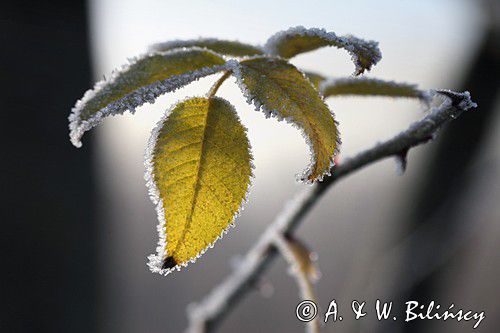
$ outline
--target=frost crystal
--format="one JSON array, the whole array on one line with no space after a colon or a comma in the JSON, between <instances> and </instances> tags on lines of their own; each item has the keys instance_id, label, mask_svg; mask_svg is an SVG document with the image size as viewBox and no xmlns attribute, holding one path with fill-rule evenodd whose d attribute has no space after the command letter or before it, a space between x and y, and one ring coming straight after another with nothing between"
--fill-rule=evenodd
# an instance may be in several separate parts
<instances>
[{"instance_id":1,"label":"frost crystal","mask_svg":"<svg viewBox=\"0 0 500 333\"><path fill-rule=\"evenodd\" d=\"M122 98L107 105L89 118L85 120L81 119L82 112L87 103L93 99L97 93L108 87L108 85L120 79L120 75L125 72L142 58L153 55L153 53L132 60L130 64L124 66L118 70L114 71L110 77L96 83L93 89L87 91L84 95L82 99L77 102L69 117L70 140L77 148L82 146L81 139L84 133L96 126L101 122L104 117L122 114L128 110L133 114L136 108L146 103L154 103L155 99L163 94L174 91L181 87L206 76L214 74L220 71L226 70L231 63L220 65L205 67L179 75L175 75L163 80L158 81L149 85L141 87L128 94ZM183 52L187 50L202 50L205 52L217 53L204 49L194 47L187 49L177 49L157 54L168 55Z\"/></svg>"},{"instance_id":2,"label":"frost crystal","mask_svg":"<svg viewBox=\"0 0 500 333\"><path fill-rule=\"evenodd\" d=\"M246 100L249 105L254 105L256 111L263 112L266 118L274 117L279 121L284 121L290 124L295 128L298 129L305 141L310 151L310 160L306 169L302 172L296 175L296 179L307 184L312 185L313 181L309 179L309 176L313 167L316 163L316 154L312 143L309 137L305 132L305 130L296 123L292 117L283 117L279 110L268 108L257 96L253 95L244 82L240 63L235 61L230 68L233 75L236 79L236 83L242 92ZM331 175L331 170L336 165L332 156L328 170L316 179L321 182L323 178ZM339 152L339 148L342 143L340 137L340 132L338 132L337 141L333 156L336 156ZM338 131L338 122L334 119L333 119L336 126ZM302 73L304 78L309 82L311 81ZM259 56L255 56L246 59L260 58ZM331 117L334 117L333 112ZM320 95L322 99L324 98Z\"/></svg>"},{"instance_id":3,"label":"frost crystal","mask_svg":"<svg viewBox=\"0 0 500 333\"><path fill-rule=\"evenodd\" d=\"M293 217L298 215L305 202L311 199L312 188L307 187L295 195L293 199L288 202L283 210L274 222L268 226L257 242L252 248L244 257L240 264L227 279L213 289L200 303L189 306L188 311L188 315L193 324L189 332L199 332L199 325L203 324L205 318L213 317L219 310L227 305L228 296L232 295L249 276L258 269L261 261L268 251L270 244L274 244L277 238L282 236L289 227L289 224L293 222Z\"/></svg>"},{"instance_id":4,"label":"frost crystal","mask_svg":"<svg viewBox=\"0 0 500 333\"><path fill-rule=\"evenodd\" d=\"M316 37L332 46L344 49L349 53L356 67L355 76L364 72L364 70L370 70L372 66L379 62L382 57L381 53L378 47L378 42L374 41L366 41L351 35L342 36L338 36L333 32L328 32L324 29L312 28L308 29L302 26L297 26L284 31L279 32L269 38L264 47L265 52L272 55L281 55L280 49L289 41L297 37ZM309 51L325 45L315 41L313 45L309 48L304 51Z\"/></svg>"},{"instance_id":5,"label":"frost crystal","mask_svg":"<svg viewBox=\"0 0 500 333\"><path fill-rule=\"evenodd\" d=\"M213 248L214 244L226 234L230 228L235 227L234 221L237 219L244 209L244 205L248 202L249 191L253 183L254 177L253 171L255 167L253 161L253 157L250 144L249 149L250 163L252 172L250 176L250 182L245 196L239 206L239 210L234 215L232 221L221 233L215 241L210 244L204 249L194 258L187 262L179 264L174 267L166 269L162 267L164 259L166 255L166 224L164 207L158 187L156 186L154 172L154 165L153 161L155 148L157 143L159 134L165 122L172 111L182 100L171 106L157 123L151 134L146 150L144 160L145 170L144 177L150 198L156 208L158 220L157 231L159 236L159 240L156 249L156 253L148 256L148 266L151 272L160 274L165 276L174 271L179 271L182 267L186 267L190 262L193 263L205 253L209 248ZM228 67L234 67L237 62L233 60L227 62ZM248 130L245 127L245 132ZM236 112L233 107L233 111Z\"/></svg>"},{"instance_id":6,"label":"frost crystal","mask_svg":"<svg viewBox=\"0 0 500 333\"><path fill-rule=\"evenodd\" d=\"M463 110L466 110L477 107L477 104L471 100L471 96L468 90L462 93L455 92L447 89L436 89L435 93L443 95L447 97L451 100L452 105L457 107Z\"/></svg>"}]
</instances>

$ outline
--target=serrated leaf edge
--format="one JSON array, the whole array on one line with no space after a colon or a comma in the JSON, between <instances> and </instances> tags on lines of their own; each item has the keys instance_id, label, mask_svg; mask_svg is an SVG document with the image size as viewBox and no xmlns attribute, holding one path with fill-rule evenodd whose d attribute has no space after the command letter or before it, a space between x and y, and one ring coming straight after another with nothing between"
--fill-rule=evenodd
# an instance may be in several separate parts
<instances>
[{"instance_id":1,"label":"serrated leaf edge","mask_svg":"<svg viewBox=\"0 0 500 333\"><path fill-rule=\"evenodd\" d=\"M333 154L330 158L330 164L327 170L321 175L313 181L308 179L316 162L316 155L314 151L313 146L308 136L303 129L299 126L289 117L284 117L276 110L267 109L262 102L258 100L256 96L253 96L243 81L243 77L241 71L241 63L236 63L230 69L233 75L236 79L236 82L246 100L249 105L254 105L256 111L263 112L266 118L274 117L279 121L284 121L290 124L295 128L298 129L305 141L310 151L310 162L304 171L296 175L296 180L307 184L311 185L316 181L322 181L326 177L331 175L331 169L335 166L334 157L340 152L341 140L341 136L338 124L334 114L325 102L323 96L302 71L296 67L289 63L288 64L292 66L302 74L302 75L318 94L318 95L329 111L335 123L337 131L336 146ZM246 57L245 60L249 60L261 58L264 59L270 57L262 56ZM282 60L286 62L286 60L279 57L272 57Z\"/></svg>"},{"instance_id":2,"label":"serrated leaf edge","mask_svg":"<svg viewBox=\"0 0 500 333\"><path fill-rule=\"evenodd\" d=\"M333 32L328 32L324 29L320 28L306 28L303 26L296 26L276 33L269 38L263 47L265 52L271 55L277 55L278 53L277 45L284 39L291 35L312 36L321 37L329 41L340 44L340 46L333 45L336 47L345 49L350 55L356 67L354 75L358 75L363 73L365 69L370 70L372 66L376 65L382 58L381 52L378 46L378 42L371 40L365 40L352 35L338 36ZM373 51L373 62L368 68L363 68L359 63L359 58L355 51L356 47L369 49Z\"/></svg>"},{"instance_id":3,"label":"serrated leaf edge","mask_svg":"<svg viewBox=\"0 0 500 333\"><path fill-rule=\"evenodd\" d=\"M254 173L255 166L253 162L253 157L251 144L248 140L249 145L248 152L249 152L251 171L249 184L244 197L240 203L238 211L234 213L232 220L226 228L222 230L221 234L195 257L186 262L178 264L172 268L166 269L162 269L163 260L166 253L166 231L164 227L166 223L163 202L160 196L160 192L154 180L154 167L153 163L154 155L154 149L156 145L160 131L163 125L177 105L193 98L197 98L196 96L190 96L171 105L158 122L152 131L146 150L144 160L145 171L144 176L148 190L149 197L155 206L158 220L157 230L159 238L155 254L152 254L147 257L148 261L147 265L151 272L166 276L174 271L180 271L182 267L187 267L189 263L195 263L209 248L213 248L216 242L224 236L230 229L235 227L235 221L242 213L245 207L248 202L250 190L251 189L255 178ZM247 136L247 129L241 121L233 105L223 98L217 97L210 97L221 100L231 107L232 111L235 112L237 118L244 129ZM208 98L204 96L198 96L199 98Z\"/></svg>"},{"instance_id":4,"label":"serrated leaf edge","mask_svg":"<svg viewBox=\"0 0 500 333\"><path fill-rule=\"evenodd\" d=\"M223 56L205 48L192 47L190 48L180 48L162 52L156 52L150 53L131 59L129 63L114 71L109 78L97 82L92 89L87 90L82 98L76 102L68 118L69 122L70 140L74 146L78 148L82 146L81 139L86 132L100 124L104 117L122 114L128 110L133 114L136 108L146 103L154 103L156 98L166 93L172 92L184 86L201 78L227 69L234 66L235 60L228 60L225 64L201 68L197 70L174 76L168 78L137 89L118 100L109 104L94 114L91 118L81 121L80 116L83 108L87 102L95 96L96 92L100 90L106 85L113 82L121 73L127 70L137 61L145 57L158 54L165 55L173 54L193 50L198 50L211 53L224 59Z\"/></svg>"}]
</instances>

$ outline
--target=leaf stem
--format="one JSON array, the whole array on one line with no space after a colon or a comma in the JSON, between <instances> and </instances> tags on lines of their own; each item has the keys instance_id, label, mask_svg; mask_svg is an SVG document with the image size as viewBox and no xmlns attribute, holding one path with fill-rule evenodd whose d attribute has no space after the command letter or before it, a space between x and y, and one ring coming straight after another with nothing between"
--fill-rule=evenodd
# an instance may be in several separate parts
<instances>
[{"instance_id":1,"label":"leaf stem","mask_svg":"<svg viewBox=\"0 0 500 333\"><path fill-rule=\"evenodd\" d=\"M200 302L190 307L189 315L189 332L205 332L214 330L217 326L244 296L254 287L255 283L269 266L278 253L275 244L276 235L291 235L307 214L311 210L328 188L342 178L353 173L370 164L389 157L398 156L400 152L426 143L432 140L439 129L448 122L460 116L463 112L477 106L471 100L468 92L461 93L439 90L432 93L434 94L448 97L438 107L432 108L427 116L409 126L409 128L385 142L379 143L336 166L331 169L331 174L322 181L304 189L283 210L260 237L257 242L249 251L242 260L239 266L223 281L217 286Z\"/></svg>"},{"instance_id":2,"label":"leaf stem","mask_svg":"<svg viewBox=\"0 0 500 333\"><path fill-rule=\"evenodd\" d=\"M225 71L224 73L215 83L210 89L206 96L209 98L215 96L216 93L224 81L230 76L231 72L232 71Z\"/></svg>"}]
</instances>

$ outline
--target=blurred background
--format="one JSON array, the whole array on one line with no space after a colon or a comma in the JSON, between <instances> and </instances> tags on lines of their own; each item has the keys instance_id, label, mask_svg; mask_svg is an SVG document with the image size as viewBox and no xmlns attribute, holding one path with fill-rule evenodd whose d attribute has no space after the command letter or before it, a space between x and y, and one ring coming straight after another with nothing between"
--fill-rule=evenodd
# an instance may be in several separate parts
<instances>
[{"instance_id":1,"label":"blurred background","mask_svg":"<svg viewBox=\"0 0 500 333\"><path fill-rule=\"evenodd\" d=\"M222 86L219 95L232 101L248 130L257 169L248 204L229 234L195 264L167 277L151 274L146 266L146 256L155 251L157 220L144 183L143 154L151 130L166 109L180 97L205 94L215 77L208 77L142 107L134 114L107 119L102 126L87 135L80 150L70 145L66 120L72 106L95 82L132 58L145 52L152 42L214 36L262 45L271 34L298 24L379 41L384 58L367 76L416 83L422 88L446 88L469 91L480 107L448 125L433 143L411 150L406 175L398 175L393 159L376 163L333 186L308 216L296 234L318 254L322 277L316 286L321 310L334 298L347 313L351 300L366 300L372 309L374 300L394 301L397 308L407 300L432 301L487 313L477 331L497 333L500 326L499 276L500 272L500 149L500 122L498 93L500 70L500 10L498 2L465 0L379 1L174 1L140 0L37 1L2 0L0 12L0 90L2 150L0 167L2 180L0 298L0 332L182 332L187 325L186 307L221 282L290 198L304 186L295 182L295 175L308 164L309 152L300 134L290 125L266 118L246 104L232 78ZM339 121L342 137L341 160L393 135L424 115L423 106L414 101L379 98L335 98L327 101ZM303 332L304 326L294 317L299 294L283 260L279 258L248 297L237 306L220 326L220 332ZM324 326L324 332L471 332L471 322L399 321L377 322L373 311L363 320L346 320ZM346 52L328 48L294 57L293 64L332 77L349 76L354 69Z\"/></svg>"}]
</instances>

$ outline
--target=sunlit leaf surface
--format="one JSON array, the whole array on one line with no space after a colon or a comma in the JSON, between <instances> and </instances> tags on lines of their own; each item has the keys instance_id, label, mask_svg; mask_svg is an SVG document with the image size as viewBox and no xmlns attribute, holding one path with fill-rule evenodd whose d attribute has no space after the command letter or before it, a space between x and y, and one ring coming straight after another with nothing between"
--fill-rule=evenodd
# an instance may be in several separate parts
<instances>
[{"instance_id":1,"label":"sunlit leaf surface","mask_svg":"<svg viewBox=\"0 0 500 333\"><path fill-rule=\"evenodd\" d=\"M245 129L241 124L232 106L225 100L218 98L191 98L176 105L166 120L160 122L151 139L146 162L148 169L147 178L151 196L157 207L160 223L159 228L160 240L156 255L151 255L149 265L152 271L167 274L173 269L183 266L199 257L209 246L215 242L232 223L244 200L251 180L252 170L250 147Z\"/></svg>"},{"instance_id":2,"label":"sunlit leaf surface","mask_svg":"<svg viewBox=\"0 0 500 333\"><path fill-rule=\"evenodd\" d=\"M268 115L276 116L280 119L285 119L300 128L305 135L307 141L310 145L312 153L312 160L309 169L305 171L302 179L310 182L321 178L328 173L333 162L333 158L339 143L339 136L336 123L332 114L321 97L308 80L304 78L303 74L292 65L282 59L259 57L241 62L241 66L234 72L249 103L253 102L257 109L262 109Z\"/></svg>"}]
</instances>

